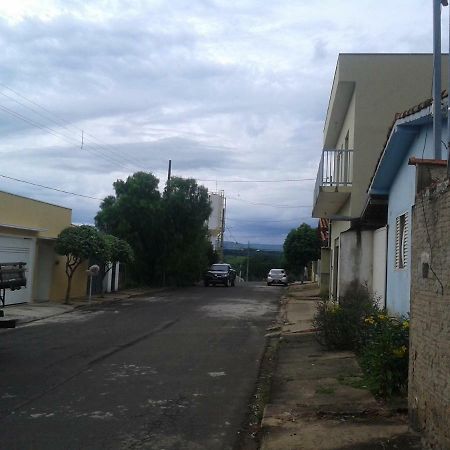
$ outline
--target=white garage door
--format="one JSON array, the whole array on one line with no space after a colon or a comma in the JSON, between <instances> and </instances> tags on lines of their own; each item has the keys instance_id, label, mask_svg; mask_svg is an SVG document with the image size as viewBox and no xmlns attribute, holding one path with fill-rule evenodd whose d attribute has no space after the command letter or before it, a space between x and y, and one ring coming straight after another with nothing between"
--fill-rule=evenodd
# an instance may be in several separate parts
<instances>
[{"instance_id":1,"label":"white garage door","mask_svg":"<svg viewBox=\"0 0 450 450\"><path fill-rule=\"evenodd\" d=\"M5 305L12 304L30 302L31 298L32 287L31 285L33 269L34 241L30 238L21 238L0 236L0 262L25 262L27 270L26 272L27 286L15 291L5 290L6 298Z\"/></svg>"}]
</instances>

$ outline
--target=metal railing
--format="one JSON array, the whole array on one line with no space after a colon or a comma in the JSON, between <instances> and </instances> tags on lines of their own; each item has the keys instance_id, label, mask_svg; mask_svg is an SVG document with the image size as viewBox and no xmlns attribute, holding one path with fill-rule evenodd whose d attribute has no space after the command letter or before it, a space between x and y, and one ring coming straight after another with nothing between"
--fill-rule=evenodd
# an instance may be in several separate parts
<instances>
[{"instance_id":1,"label":"metal railing","mask_svg":"<svg viewBox=\"0 0 450 450\"><path fill-rule=\"evenodd\" d=\"M332 149L328 150L324 149L321 158L317 175L314 196L314 202L316 202L319 192L320 187L325 186L331 187L348 186L352 186L353 158L353 150L337 149Z\"/></svg>"}]
</instances>

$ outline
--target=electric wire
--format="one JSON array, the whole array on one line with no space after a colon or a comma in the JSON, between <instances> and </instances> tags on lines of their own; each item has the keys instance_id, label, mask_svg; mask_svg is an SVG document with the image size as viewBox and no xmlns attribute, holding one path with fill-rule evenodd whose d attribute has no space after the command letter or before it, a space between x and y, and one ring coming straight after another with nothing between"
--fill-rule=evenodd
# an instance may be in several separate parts
<instances>
[{"instance_id":1,"label":"electric wire","mask_svg":"<svg viewBox=\"0 0 450 450\"><path fill-rule=\"evenodd\" d=\"M41 130L54 136L59 139L63 140L71 145L79 145L79 141L73 139L73 138L55 130L54 129L36 121L13 110L5 106L0 104L0 109L9 114ZM118 160L104 153L92 148L86 148L87 150L92 152L106 159L115 166L119 165L126 170L129 169L125 166Z\"/></svg>"},{"instance_id":2,"label":"electric wire","mask_svg":"<svg viewBox=\"0 0 450 450\"><path fill-rule=\"evenodd\" d=\"M107 152L106 155L103 151L97 150L97 154L100 154L109 159L117 164L121 164L125 163L130 164L136 168L140 168L135 162L128 159L106 147L105 145L100 144L97 138L91 134L72 124L66 120L59 117L37 103L27 98L8 87L7 88L22 98L46 112L45 115L13 97L3 92L0 92L1 95L28 109L40 117L50 121L54 124L70 132L73 132L68 128L70 127L79 132L91 138L91 142L87 145L93 145ZM2 109L34 126L38 123L4 106ZM52 130L56 133L60 133L73 141L73 138L55 130ZM45 125L39 124L39 127L50 128ZM0 83L0 86L6 87L4 84ZM79 143L78 138L77 138L75 143ZM109 143L108 146L113 147Z\"/></svg>"},{"instance_id":3,"label":"electric wire","mask_svg":"<svg viewBox=\"0 0 450 450\"><path fill-rule=\"evenodd\" d=\"M0 177L3 178L14 181L37 187L43 188L45 189L54 191L75 196L90 199L103 201L103 198L96 197L64 190L62 189L52 187L44 185L13 177L2 174L0 174Z\"/></svg>"},{"instance_id":4,"label":"electric wire","mask_svg":"<svg viewBox=\"0 0 450 450\"><path fill-rule=\"evenodd\" d=\"M286 219L276 220L256 219L249 220L241 219L230 218L226 219L229 220L233 222L244 223L283 223L298 222L299 218Z\"/></svg>"},{"instance_id":5,"label":"electric wire","mask_svg":"<svg viewBox=\"0 0 450 450\"><path fill-rule=\"evenodd\" d=\"M277 208L284 209L295 208L293 209L304 208L312 208L312 206L310 205L286 205L270 203L254 202L244 199L236 197L228 196L227 195L227 199L229 199L243 202L256 206L264 206Z\"/></svg>"},{"instance_id":6,"label":"electric wire","mask_svg":"<svg viewBox=\"0 0 450 450\"><path fill-rule=\"evenodd\" d=\"M197 179L197 181L206 182L229 183L277 183L292 182L315 181L315 179L311 178L304 178L300 179L290 179L256 180L231 180L209 179Z\"/></svg>"}]
</instances>

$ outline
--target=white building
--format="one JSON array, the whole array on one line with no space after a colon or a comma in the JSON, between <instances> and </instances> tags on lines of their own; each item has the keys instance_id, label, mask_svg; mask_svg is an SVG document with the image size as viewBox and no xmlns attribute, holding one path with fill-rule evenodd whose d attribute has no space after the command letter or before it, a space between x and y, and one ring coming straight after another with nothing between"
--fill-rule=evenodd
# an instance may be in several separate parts
<instances>
[{"instance_id":1,"label":"white building","mask_svg":"<svg viewBox=\"0 0 450 450\"><path fill-rule=\"evenodd\" d=\"M213 246L214 250L221 254L223 250L223 243L225 227L226 197L225 199L224 191L220 191L217 193L210 193L209 198L212 210L209 218L208 225L208 229L210 237L211 242Z\"/></svg>"}]
</instances>

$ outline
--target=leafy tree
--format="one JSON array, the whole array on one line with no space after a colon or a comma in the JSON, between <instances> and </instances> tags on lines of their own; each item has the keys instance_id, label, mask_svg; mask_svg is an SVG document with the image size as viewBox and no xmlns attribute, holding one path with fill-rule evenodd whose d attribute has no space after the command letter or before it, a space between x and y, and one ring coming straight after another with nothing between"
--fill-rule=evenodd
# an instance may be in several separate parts
<instances>
[{"instance_id":1,"label":"leafy tree","mask_svg":"<svg viewBox=\"0 0 450 450\"><path fill-rule=\"evenodd\" d=\"M163 227L164 233L163 265L164 281L177 285L188 284L198 280L209 262L209 257L211 250L211 246L208 236L207 221L211 212L207 188L198 185L194 179L185 179L174 176L167 185L163 195L164 223Z\"/></svg>"},{"instance_id":2,"label":"leafy tree","mask_svg":"<svg viewBox=\"0 0 450 450\"><path fill-rule=\"evenodd\" d=\"M186 284L199 279L208 262L208 257L213 258L207 232L206 223L211 210L206 188L200 186L192 179L172 178L161 195L158 189L159 180L150 173L138 172L129 177L125 181L119 180L114 183L115 196L106 197L101 204L95 220L100 230L126 240L132 247L135 257L132 266L134 281L140 283Z\"/></svg>"},{"instance_id":3,"label":"leafy tree","mask_svg":"<svg viewBox=\"0 0 450 450\"><path fill-rule=\"evenodd\" d=\"M304 223L297 228L290 231L286 238L283 246L287 269L297 274L301 274L304 267L311 261L317 260L320 256L320 242L317 230Z\"/></svg>"},{"instance_id":4,"label":"leafy tree","mask_svg":"<svg viewBox=\"0 0 450 450\"><path fill-rule=\"evenodd\" d=\"M231 264L245 279L247 266L247 258L249 258L249 280L257 280L259 281L265 279L270 269L275 268L284 268L283 254L280 252L273 252L258 250L252 248L247 251L247 249L237 250L225 250L225 262Z\"/></svg>"},{"instance_id":5,"label":"leafy tree","mask_svg":"<svg viewBox=\"0 0 450 450\"><path fill-rule=\"evenodd\" d=\"M113 184L115 196L106 197L100 205L100 209L95 218L95 222L98 228L105 233L112 234L128 242L134 253L134 261L132 265L132 273L136 283L149 283L161 278L161 268L163 213L161 197L158 187L159 181L152 173L138 172L128 177L126 181L118 180Z\"/></svg>"},{"instance_id":6,"label":"leafy tree","mask_svg":"<svg viewBox=\"0 0 450 450\"><path fill-rule=\"evenodd\" d=\"M61 231L56 241L55 250L60 255L66 256L65 270L68 280L65 298L65 303L68 303L70 297L71 285L74 274L81 263L92 258L100 259L105 251L105 243L103 237L94 227L86 225L68 227Z\"/></svg>"}]
</instances>

